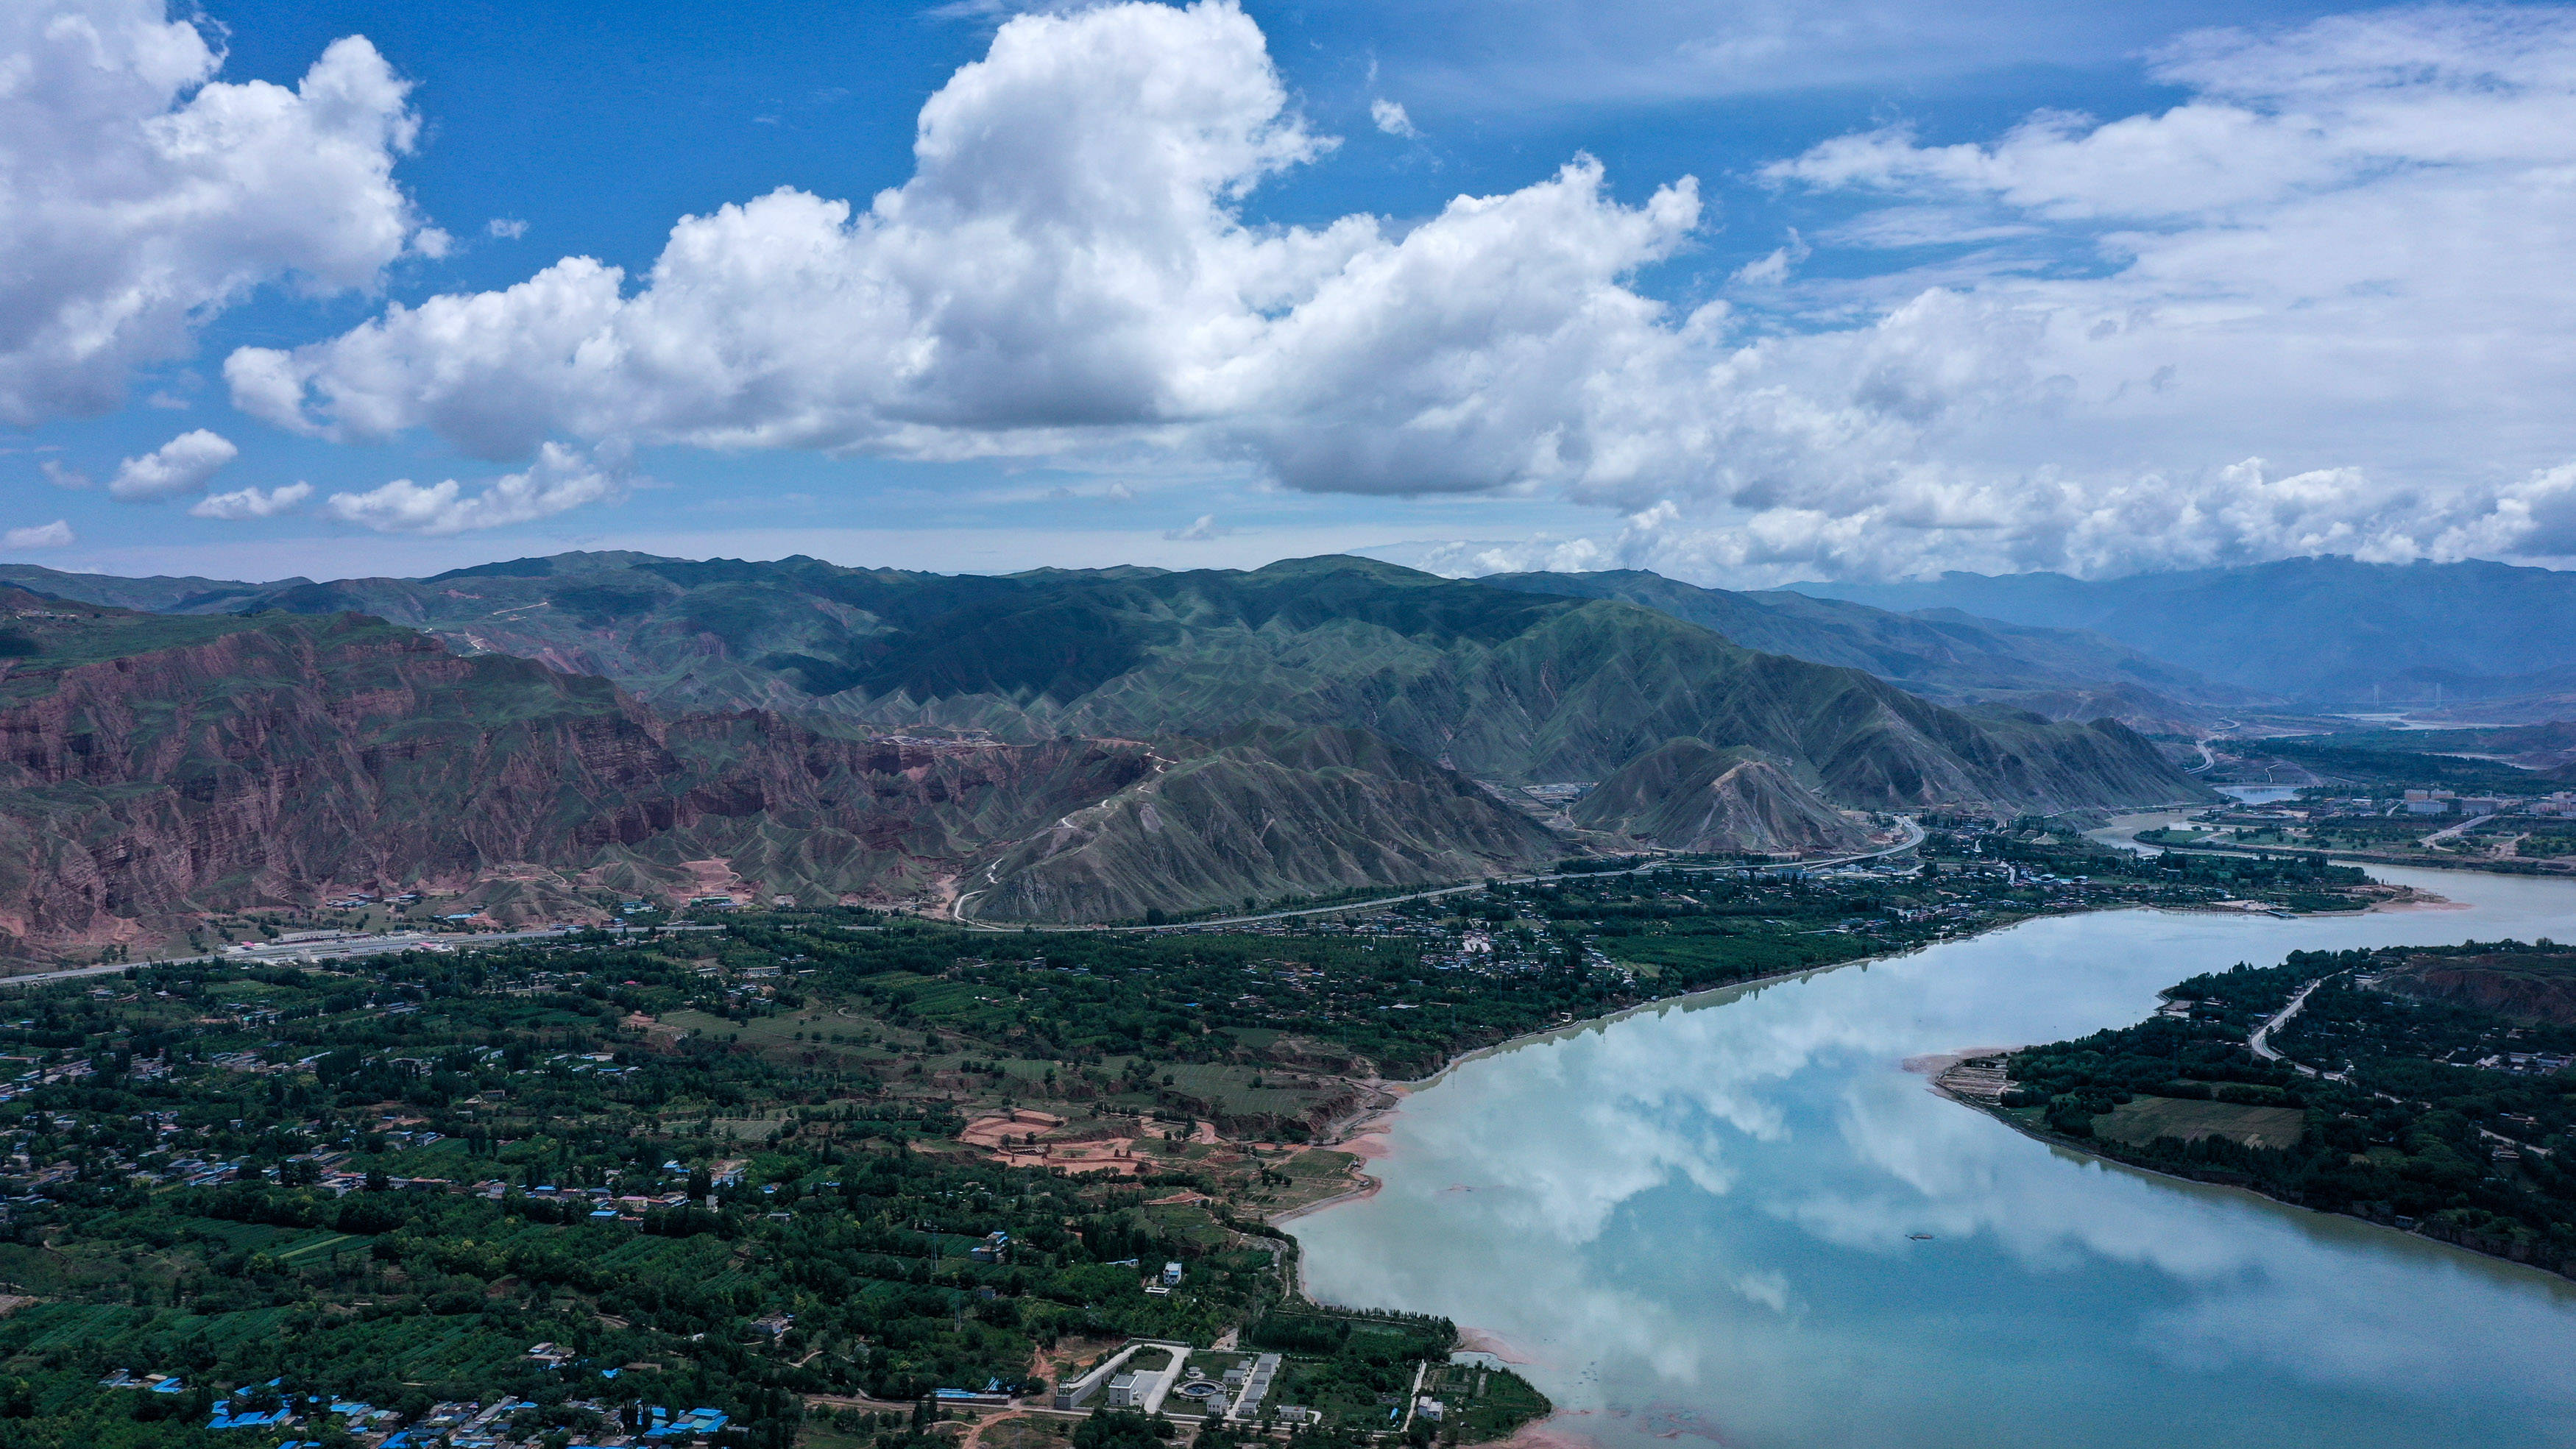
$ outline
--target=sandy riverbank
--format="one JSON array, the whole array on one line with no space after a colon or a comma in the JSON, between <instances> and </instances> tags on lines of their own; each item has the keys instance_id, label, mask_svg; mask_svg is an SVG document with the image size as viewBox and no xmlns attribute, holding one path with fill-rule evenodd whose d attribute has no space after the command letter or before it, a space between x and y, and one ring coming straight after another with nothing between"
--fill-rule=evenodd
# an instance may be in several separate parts
<instances>
[{"instance_id":1,"label":"sandy riverbank","mask_svg":"<svg viewBox=\"0 0 2576 1449\"><path fill-rule=\"evenodd\" d=\"M1596 1441L1581 1433L1574 1425L1574 1421L1594 1417L1590 1411L1558 1411L1523 1426L1502 1443L1502 1449L1600 1449Z\"/></svg>"}]
</instances>

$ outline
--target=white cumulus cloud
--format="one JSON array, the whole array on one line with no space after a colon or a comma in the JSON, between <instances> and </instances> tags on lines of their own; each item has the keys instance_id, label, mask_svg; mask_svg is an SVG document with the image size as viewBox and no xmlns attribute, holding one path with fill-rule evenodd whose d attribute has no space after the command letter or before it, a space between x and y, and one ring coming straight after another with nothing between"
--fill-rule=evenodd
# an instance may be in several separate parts
<instances>
[{"instance_id":1,"label":"white cumulus cloud","mask_svg":"<svg viewBox=\"0 0 2576 1449\"><path fill-rule=\"evenodd\" d=\"M1618 276L1677 247L1698 218L1695 189L1683 183L1632 209L1607 198L1600 166L1586 159L1509 196L1464 197L1399 237L1373 217L1352 216L1320 229L1250 227L1238 215L1241 197L1268 175L1326 149L1295 115L1253 23L1229 3L1182 10L1139 3L1015 20L922 109L913 180L860 209L787 189L681 222L654 268L633 287L618 269L572 257L503 292L431 298L313 347L238 350L226 365L236 404L292 428L363 440L424 426L483 456L515 457L549 434L700 444L864 450L905 457L1065 454L1151 439L1247 454L1296 487L1411 492L1478 488L1555 463L1577 440L1564 405L1657 309L1618 286Z\"/></svg>"},{"instance_id":2,"label":"white cumulus cloud","mask_svg":"<svg viewBox=\"0 0 2576 1449\"><path fill-rule=\"evenodd\" d=\"M14 528L0 535L0 546L10 550L28 550L68 546L76 541L74 533L67 521L59 519L44 525Z\"/></svg>"},{"instance_id":3,"label":"white cumulus cloud","mask_svg":"<svg viewBox=\"0 0 2576 1449\"><path fill-rule=\"evenodd\" d=\"M300 482L265 490L255 487L208 495L188 510L194 516L231 521L267 518L289 511L309 499L314 491L308 483Z\"/></svg>"},{"instance_id":4,"label":"white cumulus cloud","mask_svg":"<svg viewBox=\"0 0 2576 1449\"><path fill-rule=\"evenodd\" d=\"M1370 108L1371 121L1383 133L1403 138L1418 138L1421 134L1411 121L1406 109L1400 102L1381 97L1372 101Z\"/></svg>"},{"instance_id":5,"label":"white cumulus cloud","mask_svg":"<svg viewBox=\"0 0 2576 1449\"><path fill-rule=\"evenodd\" d=\"M126 500L158 499L201 491L211 476L238 456L238 448L227 439L207 429L195 429L179 435L147 454L123 460L108 487L115 498Z\"/></svg>"},{"instance_id":6,"label":"white cumulus cloud","mask_svg":"<svg viewBox=\"0 0 2576 1449\"><path fill-rule=\"evenodd\" d=\"M331 44L296 87L213 80L223 59L193 24L169 18L161 0L23 0L0 7L0 336L0 420L21 425L116 407L132 368L185 353L195 324L263 284L289 279L320 292L367 286L403 250L419 225L390 171L416 133L406 85L364 38Z\"/></svg>"},{"instance_id":7,"label":"white cumulus cloud","mask_svg":"<svg viewBox=\"0 0 2576 1449\"><path fill-rule=\"evenodd\" d=\"M1358 214L1317 226L1258 225L1244 210L1255 188L1331 149L1294 111L1255 24L1228 0L1179 8L1138 2L1015 17L922 108L912 178L860 205L787 189L681 221L643 275L570 256L500 291L433 297L308 347L238 349L225 366L235 405L302 433L363 441L426 428L479 457L521 458L543 442L811 448L930 460L996 454L1078 462L1151 447L1241 464L1295 490L1406 494L1548 490L1619 518L1603 537L1548 542L1544 552L1735 579L2045 566L2099 572L2329 550L2383 558L2576 549L2561 469L2576 451L2576 188L2576 11L2536 8L2390 10L2268 31L2199 33L2159 53L2152 76L2187 99L2129 118L2038 115L1985 143L1929 147L1901 130L1839 138L1770 169L1778 187L1863 199L1867 214L1742 269L1767 311L1667 307L1630 280L1691 244L1702 210L1689 177L1623 206L1588 156L1508 194L1461 197L1410 226ZM1889 246L1987 247L1984 264L1886 271ZM372 492L367 519L439 512L409 483ZM1821 245L1869 266L1799 267Z\"/></svg>"},{"instance_id":8,"label":"white cumulus cloud","mask_svg":"<svg viewBox=\"0 0 2576 1449\"><path fill-rule=\"evenodd\" d=\"M1738 284L1758 286L1777 286L1787 281L1794 269L1812 255L1812 248L1792 228L1789 242L1758 259L1739 268L1731 275L1730 280Z\"/></svg>"},{"instance_id":9,"label":"white cumulus cloud","mask_svg":"<svg viewBox=\"0 0 2576 1449\"><path fill-rule=\"evenodd\" d=\"M322 509L330 517L384 532L444 535L527 522L616 497L623 489L615 473L557 443L542 445L535 464L523 472L504 475L472 493L452 479L426 486L401 478L362 493L333 493Z\"/></svg>"}]
</instances>

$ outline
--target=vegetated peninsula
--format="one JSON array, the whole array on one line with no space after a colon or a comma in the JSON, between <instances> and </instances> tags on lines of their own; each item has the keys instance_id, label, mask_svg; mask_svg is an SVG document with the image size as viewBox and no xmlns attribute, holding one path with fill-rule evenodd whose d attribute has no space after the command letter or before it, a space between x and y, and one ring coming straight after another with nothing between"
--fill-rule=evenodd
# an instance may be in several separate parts
<instances>
[{"instance_id":1,"label":"vegetated peninsula","mask_svg":"<svg viewBox=\"0 0 2576 1449\"><path fill-rule=\"evenodd\" d=\"M2291 954L2282 966L2199 975L2167 990L2168 1006L2142 1024L1955 1067L1944 1083L2031 1130L2158 1171L2250 1188L2295 1204L2382 1222L2539 1267L2576 1275L2576 1070L2576 947L2511 942Z\"/></svg>"},{"instance_id":2,"label":"vegetated peninsula","mask_svg":"<svg viewBox=\"0 0 2576 1449\"><path fill-rule=\"evenodd\" d=\"M1525 872L1562 855L1666 843L1699 851L1830 852L1858 834L1894 838L1890 812L1951 804L2043 809L2194 798L2205 793L2126 726L1936 705L1863 672L1746 650L1705 629L1630 603L1525 595L1353 559L1306 560L1247 573L1117 570L990 579L577 555L440 576L219 596L252 611L156 613L9 592L0 700L0 952L125 957L205 944L208 919L248 909L420 896L473 923L605 919L622 901L865 904L996 921L1093 922L1264 905ZM1602 816L1591 826L1537 807L1520 787L1600 781L1678 741L1760 757L1697 822Z\"/></svg>"}]
</instances>

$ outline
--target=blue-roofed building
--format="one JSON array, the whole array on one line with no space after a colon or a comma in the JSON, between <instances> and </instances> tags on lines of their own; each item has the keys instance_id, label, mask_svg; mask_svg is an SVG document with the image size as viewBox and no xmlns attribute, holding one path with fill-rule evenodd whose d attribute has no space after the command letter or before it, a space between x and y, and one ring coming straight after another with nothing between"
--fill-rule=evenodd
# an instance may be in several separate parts
<instances>
[{"instance_id":1,"label":"blue-roofed building","mask_svg":"<svg viewBox=\"0 0 2576 1449\"><path fill-rule=\"evenodd\" d=\"M705 1407L693 1408L677 1415L664 1408L656 1406L649 1411L648 1424L640 1437L655 1439L686 1439L712 1435L720 1431L729 1421L729 1415L723 1411Z\"/></svg>"}]
</instances>

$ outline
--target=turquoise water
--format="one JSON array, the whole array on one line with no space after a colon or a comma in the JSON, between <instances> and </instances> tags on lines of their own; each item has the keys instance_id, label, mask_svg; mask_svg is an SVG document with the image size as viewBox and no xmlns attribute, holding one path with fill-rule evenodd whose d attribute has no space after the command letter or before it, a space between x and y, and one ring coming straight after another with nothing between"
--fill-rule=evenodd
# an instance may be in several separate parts
<instances>
[{"instance_id":1,"label":"turquoise water","mask_svg":"<svg viewBox=\"0 0 2576 1449\"><path fill-rule=\"evenodd\" d=\"M1565 1411L1559 1427L1611 1447L1688 1438L1741 1446L2455 1446L2576 1444L2576 1283L2355 1222L2105 1164L2048 1147L1934 1094L1900 1062L1922 1054L2059 1039L2142 1019L2162 986L2243 960L2272 965L2291 949L2576 935L2576 883L2392 870L2379 872L2471 907L2299 920L2135 911L2043 920L1907 956L1644 1011L1470 1060L1408 1099L1392 1123L1376 1196L1296 1221L1311 1292L1330 1301L1439 1313L1490 1334Z\"/></svg>"}]
</instances>

